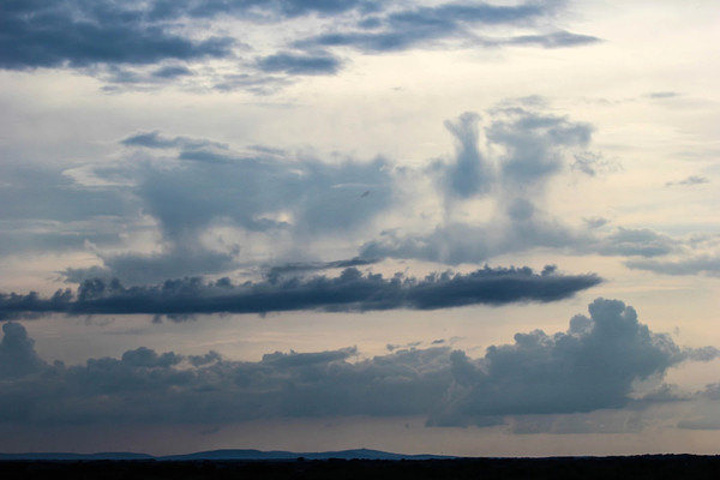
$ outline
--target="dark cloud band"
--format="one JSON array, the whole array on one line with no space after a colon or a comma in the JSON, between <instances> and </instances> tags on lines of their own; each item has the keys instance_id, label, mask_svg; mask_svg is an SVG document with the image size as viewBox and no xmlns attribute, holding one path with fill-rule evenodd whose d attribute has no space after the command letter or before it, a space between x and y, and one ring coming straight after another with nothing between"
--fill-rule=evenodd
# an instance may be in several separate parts
<instances>
[{"instance_id":1,"label":"dark cloud band","mask_svg":"<svg viewBox=\"0 0 720 480\"><path fill-rule=\"evenodd\" d=\"M172 315L224 313L259 313L302 310L355 311L383 310L403 308L429 310L479 304L500 305L518 302L548 302L561 300L600 283L601 279L596 274L574 275L557 274L550 266L538 275L529 268L485 268L466 274L434 274L420 280L398 274L388 279L379 274L363 274L355 268L346 268L339 277L316 276L306 279L294 278L236 285L224 280L213 283L204 283L198 278L168 281L161 285L125 288L117 280L108 282L98 279L84 281L75 295L69 290L59 291L51 298L42 298L33 292L27 295L9 294L0 296L0 315L11 318L18 316L51 313L64 313L74 315L117 314L139 314Z\"/></svg>"}]
</instances>

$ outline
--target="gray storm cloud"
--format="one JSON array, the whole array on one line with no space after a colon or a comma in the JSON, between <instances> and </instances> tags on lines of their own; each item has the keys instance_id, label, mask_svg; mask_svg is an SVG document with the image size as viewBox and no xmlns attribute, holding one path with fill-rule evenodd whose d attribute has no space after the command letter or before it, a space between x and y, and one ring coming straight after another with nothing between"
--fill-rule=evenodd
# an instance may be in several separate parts
<instances>
[{"instance_id":1,"label":"gray storm cloud","mask_svg":"<svg viewBox=\"0 0 720 480\"><path fill-rule=\"evenodd\" d=\"M501 424L507 416L587 412L631 406L634 382L652 377L661 379L667 370L685 361L709 361L719 356L716 348L692 349L678 347L668 335L655 333L639 321L634 309L617 300L596 299L589 307L589 314L572 317L568 330L549 335L539 330L516 334L513 344L490 346L483 357L473 359L465 352L444 347L397 350L390 354L359 361L357 348L305 353L270 353L257 362L234 362L212 351L205 355L185 356L172 352L159 353L143 347L125 352L120 358L91 359L74 367L40 360L21 323L6 323L0 349L0 370L4 384L0 396L0 422L26 424L119 424L176 422L204 423L242 421L251 419L348 415L394 416L426 415L429 425Z\"/></svg>"}]
</instances>

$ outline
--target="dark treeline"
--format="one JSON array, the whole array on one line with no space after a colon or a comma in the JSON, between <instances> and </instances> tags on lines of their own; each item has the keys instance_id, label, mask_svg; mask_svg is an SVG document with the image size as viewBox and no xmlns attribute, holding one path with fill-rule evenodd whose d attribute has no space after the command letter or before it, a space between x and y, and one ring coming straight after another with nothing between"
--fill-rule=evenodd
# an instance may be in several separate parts
<instances>
[{"instance_id":1,"label":"dark treeline","mask_svg":"<svg viewBox=\"0 0 720 480\"><path fill-rule=\"evenodd\" d=\"M363 460L316 460L239 462L235 461L166 461L147 460L127 461L0 461L0 476L5 480L22 480L70 478L78 479L101 478L106 480L147 478L180 480L187 479L308 479L335 480L339 478L348 480L363 479L383 480L420 479L556 479L584 479L631 478L635 480L691 478L695 480L716 478L720 468L720 456L668 455L647 455L628 457L597 457L527 458L489 458L413 461Z\"/></svg>"}]
</instances>

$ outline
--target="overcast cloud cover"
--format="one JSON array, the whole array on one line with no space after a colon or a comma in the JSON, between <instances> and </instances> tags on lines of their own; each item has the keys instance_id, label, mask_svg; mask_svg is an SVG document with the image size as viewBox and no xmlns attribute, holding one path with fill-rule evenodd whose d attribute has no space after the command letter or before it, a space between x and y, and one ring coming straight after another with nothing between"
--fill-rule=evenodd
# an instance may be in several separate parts
<instances>
[{"instance_id":1,"label":"overcast cloud cover","mask_svg":"<svg viewBox=\"0 0 720 480\"><path fill-rule=\"evenodd\" d=\"M178 454L203 448L263 447L312 451L330 443L407 452L511 455L676 452L715 452L720 438L717 306L720 284L720 229L718 221L718 72L716 4L700 1L688 9L674 2L520 1L102 0L0 1L0 324L0 450L119 448ZM151 439L160 424L177 432L164 443ZM98 426L128 428L111 442ZM252 429L277 433L261 440ZM572 446L560 433L578 434ZM588 315L574 315L588 303Z\"/></svg>"}]
</instances>

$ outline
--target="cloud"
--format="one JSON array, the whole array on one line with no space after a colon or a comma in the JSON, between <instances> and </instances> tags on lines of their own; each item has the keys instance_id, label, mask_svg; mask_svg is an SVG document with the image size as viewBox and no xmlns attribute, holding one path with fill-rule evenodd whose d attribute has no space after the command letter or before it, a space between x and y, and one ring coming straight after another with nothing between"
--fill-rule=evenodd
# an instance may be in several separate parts
<instances>
[{"instance_id":1,"label":"cloud","mask_svg":"<svg viewBox=\"0 0 720 480\"><path fill-rule=\"evenodd\" d=\"M231 56L234 39L226 36L194 40L192 35L177 33L177 24L193 24L192 19L210 19L221 15L232 16L248 21L277 22L285 18L301 16L317 13L325 15L339 14L357 9L364 11L372 10L374 2L361 0L344 2L295 0L271 1L216 1L202 2L191 0L170 2L165 0L115 2L108 0L89 2L78 0L60 0L52 2L25 1L4 3L0 9L1 26L4 33L0 42L0 68L17 69L44 67L86 67L98 64L123 64L136 65L153 64L169 60L193 61L208 58L225 58ZM190 73L186 66L163 66L153 73L159 78L172 79Z\"/></svg>"},{"instance_id":2,"label":"cloud","mask_svg":"<svg viewBox=\"0 0 720 480\"><path fill-rule=\"evenodd\" d=\"M285 76L277 75L260 75L252 73L228 73L223 75L218 79L213 80L212 89L219 92L229 92L237 90L244 90L257 95L270 95L293 83L291 79Z\"/></svg>"},{"instance_id":3,"label":"cloud","mask_svg":"<svg viewBox=\"0 0 720 480\"><path fill-rule=\"evenodd\" d=\"M267 273L277 275L284 268L307 271L347 266L323 260L313 249L323 241L342 239L347 249L339 254L357 257L357 265L373 263L385 258L419 259L454 265L465 263L481 264L497 256L543 247L579 254L660 257L681 251L684 242L651 230L618 227L613 230L571 227L544 207L545 193L552 179L573 169L579 158L601 159L586 153L593 131L592 125L544 112L542 100L522 99L490 110L483 116L468 112L445 124L455 141L455 153L411 172L380 156L367 162L350 158L328 162L282 150L254 146L242 151L212 139L164 134L158 130L137 132L119 141L123 148L112 166L90 164L59 172L10 167L3 169L12 183L0 187L0 198L6 204L0 217L13 227L2 232L4 253L14 253L30 249L59 250L91 250L100 263L85 268L71 267L61 272L68 281L77 283L94 277L117 278L126 284L144 285L187 276L227 274L247 265L273 263ZM421 194L445 214L437 224L427 220L399 222L393 230L382 230L386 219L411 207L413 194ZM456 214L478 199L490 210L486 219L473 221ZM417 188L412 176L430 176L430 195ZM153 250L132 241L155 233ZM598 176L603 172L594 160L582 164Z\"/></svg>"},{"instance_id":4,"label":"cloud","mask_svg":"<svg viewBox=\"0 0 720 480\"><path fill-rule=\"evenodd\" d=\"M68 268L61 273L66 281L72 283L80 283L98 276L105 279L119 278L132 285L148 283L161 282L169 278L177 278L185 276L220 274L238 268L238 263L232 253L228 253L212 251L202 245L185 242L171 247L164 252L152 254L133 253L111 254L107 255L99 254L103 262L103 267L96 266L85 268Z\"/></svg>"},{"instance_id":5,"label":"cloud","mask_svg":"<svg viewBox=\"0 0 720 480\"><path fill-rule=\"evenodd\" d=\"M381 157L369 162L346 160L336 165L309 158L298 161L294 158L274 155L258 155L248 156L184 146L174 162L156 167L151 165L141 171L137 193L143 200L149 212L158 219L165 234L170 241L186 233L196 233L218 218L226 218L246 229L260 231L275 228L292 228L312 231L355 228L369 221L389 204L392 196L391 165ZM359 201L360 194L371 187L374 193L371 197ZM286 220L273 220L273 215L284 212ZM171 143L189 143L187 139L174 138Z\"/></svg>"},{"instance_id":6,"label":"cloud","mask_svg":"<svg viewBox=\"0 0 720 480\"><path fill-rule=\"evenodd\" d=\"M5 336L0 346L0 371L7 372L0 395L0 422L28 425L70 424L196 423L237 422L251 419L358 415L385 416L425 415L429 425L493 425L508 422L521 432L549 429L531 425L529 415L578 414L633 406L634 383L650 377L661 379L668 369L685 361L706 361L717 357L716 349L712 355L694 356L694 350L678 347L669 336L652 332L637 320L636 311L619 301L598 299L589 306L589 316L574 316L567 331L549 335L539 331L516 334L514 344L490 346L484 356L473 360L465 352L444 347L399 349L389 354L361 360L355 347L317 352L271 352L256 362L234 362L214 352L187 357L173 352L159 353L143 347L126 352L119 358L90 359L79 365L49 364L39 359L22 325L8 322L3 328ZM557 427L564 431L578 430L576 422Z\"/></svg>"},{"instance_id":7,"label":"cloud","mask_svg":"<svg viewBox=\"0 0 720 480\"><path fill-rule=\"evenodd\" d=\"M713 255L692 255L676 260L636 259L628 260L624 262L627 267L632 269L648 271L660 274L671 275L696 275L701 273L712 276L720 276L720 257Z\"/></svg>"},{"instance_id":8,"label":"cloud","mask_svg":"<svg viewBox=\"0 0 720 480\"><path fill-rule=\"evenodd\" d=\"M583 218L583 221L589 228L593 229L600 228L610 223L610 220L603 217L596 216L594 217Z\"/></svg>"},{"instance_id":9,"label":"cloud","mask_svg":"<svg viewBox=\"0 0 720 480\"><path fill-rule=\"evenodd\" d=\"M290 54L283 52L267 56L255 63L238 58L237 53L252 47L229 35L209 36L208 23L220 19L240 22L238 29L246 31L248 25L272 25L295 18L312 15L329 18L336 15L352 15L353 11L365 13L375 9L373 1L318 2L294 0L272 1L246 1L242 0L199 2L194 0L170 2L162 0L116 2L109 0L90 2L82 0L59 0L52 2L5 2L0 8L0 27L4 33L0 41L0 69L25 70L40 68L72 69L97 78L105 83L104 91L140 90L157 88L173 83L189 87L200 85L222 91L241 88L256 94L269 94L288 83L293 75L330 74L339 70L341 62L331 55ZM218 69L218 61L234 59L234 69ZM280 72L280 77L266 76L263 72ZM190 69L188 64L200 65L204 68Z\"/></svg>"},{"instance_id":10,"label":"cloud","mask_svg":"<svg viewBox=\"0 0 720 480\"><path fill-rule=\"evenodd\" d=\"M476 36L470 31L470 27L478 25L527 25L533 20L548 15L551 9L535 3L530 3L513 6L497 6L479 2L473 3L451 2L434 6L424 6L390 12L384 16L374 16L371 23L361 23L359 31L338 31L322 34L297 41L297 47L311 47L315 46L330 47L352 47L367 53L398 51L432 45L442 40L455 39L473 40ZM366 31L369 27L377 31Z\"/></svg>"},{"instance_id":11,"label":"cloud","mask_svg":"<svg viewBox=\"0 0 720 480\"><path fill-rule=\"evenodd\" d=\"M0 68L15 70L42 67L87 67L97 64L153 64L169 59L178 60L191 60L212 57L226 57L230 55L233 41L230 37L216 37L195 41L171 32L167 25L148 22L138 4L130 2L127 8L115 2L103 1L92 3L70 0L51 2L4 2L0 12L1 26L3 33L0 42Z\"/></svg>"},{"instance_id":12,"label":"cloud","mask_svg":"<svg viewBox=\"0 0 720 480\"><path fill-rule=\"evenodd\" d=\"M673 98L677 97L681 95L679 92L671 91L659 91L655 92L652 92L646 95L650 98L653 99L664 99Z\"/></svg>"},{"instance_id":13,"label":"cloud","mask_svg":"<svg viewBox=\"0 0 720 480\"><path fill-rule=\"evenodd\" d=\"M257 17L262 21L277 21L283 18L300 16L312 14L327 15L335 15L354 10L358 10L362 12L372 12L380 7L380 3L372 0L345 0L341 1L315 0L228 0L157 0L150 3L150 17L157 19L176 19L184 17L197 18L210 18L223 15Z\"/></svg>"},{"instance_id":14,"label":"cloud","mask_svg":"<svg viewBox=\"0 0 720 480\"><path fill-rule=\"evenodd\" d=\"M598 240L595 244L590 246L589 250L594 250L603 255L617 255L630 256L653 257L667 255L677 250L680 246L680 242L666 235L645 228L641 229L637 229L618 227L615 232L605 237Z\"/></svg>"},{"instance_id":15,"label":"cloud","mask_svg":"<svg viewBox=\"0 0 720 480\"><path fill-rule=\"evenodd\" d=\"M15 323L3 323L2 330L4 335L0 345L0 379L5 379L25 376L42 370L48 366L37 354L34 349L34 340L28 337L26 330L22 325Z\"/></svg>"},{"instance_id":16,"label":"cloud","mask_svg":"<svg viewBox=\"0 0 720 480\"><path fill-rule=\"evenodd\" d=\"M234 285L226 279L206 284L197 278L169 281L157 286L123 287L117 279L109 282L99 279L85 280L74 295L68 290L60 290L51 298L41 298L35 293L23 295L13 293L0 295L0 315L10 318L20 316L55 312L74 315L113 314L140 314L173 315L224 313L260 313L302 310L353 311L383 310L400 308L429 310L479 304L500 305L517 302L549 302L561 300L600 283L601 279L594 274L578 275L562 275L549 266L539 275L528 268L485 268L466 274L454 273L432 274L421 280L397 274L388 279L379 274L363 274L355 268L347 268L337 277L315 276L305 279L295 277L287 279L272 278L268 281Z\"/></svg>"},{"instance_id":17,"label":"cloud","mask_svg":"<svg viewBox=\"0 0 720 480\"><path fill-rule=\"evenodd\" d=\"M694 175L686 178L682 180L676 181L670 181L665 184L667 187L678 186L692 186L697 185L706 184L710 182L708 178L701 176Z\"/></svg>"},{"instance_id":18,"label":"cloud","mask_svg":"<svg viewBox=\"0 0 720 480\"><path fill-rule=\"evenodd\" d=\"M134 90L150 90L164 86L170 83L190 85L198 75L196 71L186 66L177 64L177 62L171 62L158 67L154 66L133 66L121 64L109 64L89 69L84 73L95 75L101 81L106 83L101 90L105 92L114 92Z\"/></svg>"},{"instance_id":19,"label":"cloud","mask_svg":"<svg viewBox=\"0 0 720 480\"><path fill-rule=\"evenodd\" d=\"M415 258L451 264L483 262L495 256L539 247L568 248L588 244L588 234L574 231L543 210L544 193L550 179L568 168L567 157L574 152L582 152L589 144L593 129L589 124L545 113L522 102L509 104L488 111L487 124L483 130L487 152L480 152L479 114L465 113L455 122L446 122L447 127L456 139L456 155L448 160L435 160L427 172L435 177L440 195L454 201L446 204L446 219L428 232L404 235L401 230L387 231L380 237L365 243L361 248L361 257L374 258L380 257ZM481 222L456 221L451 216L462 200L474 198L492 198L494 211L489 221Z\"/></svg>"},{"instance_id":20,"label":"cloud","mask_svg":"<svg viewBox=\"0 0 720 480\"><path fill-rule=\"evenodd\" d=\"M526 334L515 334L515 344L489 347L484 358L474 362L461 352L453 352L451 359L456 386L447 402L446 410L432 420L436 425L453 425L482 422L484 417L518 414L548 414L586 412L602 409L623 407L629 403L634 382L652 377L662 377L668 368L688 359L691 353L678 347L668 335L652 333L646 325L638 322L635 310L616 300L596 299L589 307L590 316L578 315L572 318L568 331L550 336L539 330Z\"/></svg>"},{"instance_id":21,"label":"cloud","mask_svg":"<svg viewBox=\"0 0 720 480\"><path fill-rule=\"evenodd\" d=\"M164 79L175 79L179 77L188 76L193 75L193 72L188 68L182 65L173 66L169 65L159 68L152 73L152 76L157 78Z\"/></svg>"},{"instance_id":22,"label":"cloud","mask_svg":"<svg viewBox=\"0 0 720 480\"><path fill-rule=\"evenodd\" d=\"M331 163L278 150L251 148L245 153L215 140L149 131L137 132L121 140L120 160L109 167L88 165L57 173L9 169L15 186L0 187L8 207L2 212L15 222L45 223L47 234L38 235L38 228L19 238L20 227L5 233L7 249L14 250L38 244L45 248L91 249L101 263L91 267L64 269L65 280L77 283L98 276L107 280L116 277L126 284L142 285L187 276L226 274L240 267L274 258L279 267L293 257L296 271L348 266L320 261L312 263L290 250L302 244L305 252L322 240L337 238L347 240L349 253L362 245L356 261L366 265L386 257L417 258L454 264L468 262L481 263L497 255L537 247L563 248L588 241L543 211L541 194L548 179L561 171L564 151L586 144L591 128L582 123L519 107L489 113L489 123L483 130L496 150L493 154L480 151L479 115L467 113L445 124L457 142L454 157L435 161L428 171L450 218L456 203L475 198L491 198L496 201L496 217L486 224L467 225L449 218L430 233L403 235L402 230L376 237L385 216L407 206L408 176L397 171L393 163L380 157L365 162L349 158ZM120 251L121 234L131 239L155 231L155 250Z\"/></svg>"},{"instance_id":23,"label":"cloud","mask_svg":"<svg viewBox=\"0 0 720 480\"><path fill-rule=\"evenodd\" d=\"M98 245L117 245L120 241L120 232L124 223L136 215L137 203L119 187L112 185L100 187L78 184L67 171L60 171L48 165L41 167L30 164L19 166L9 162L0 166L0 175L5 183L0 186L0 203L4 206L0 211L0 221L4 224L0 236L0 254L7 255L30 251L64 251L81 249L88 241Z\"/></svg>"},{"instance_id":24,"label":"cloud","mask_svg":"<svg viewBox=\"0 0 720 480\"><path fill-rule=\"evenodd\" d=\"M718 408L720 397L720 383L712 383L707 385L704 389L695 394L693 400L694 400L693 409L688 412L685 417L678 421L677 427L690 430L720 430L720 409Z\"/></svg>"},{"instance_id":25,"label":"cloud","mask_svg":"<svg viewBox=\"0 0 720 480\"><path fill-rule=\"evenodd\" d=\"M350 259L327 262L322 262L302 263L298 262L272 266L268 268L264 275L271 282L275 282L287 274L294 275L300 273L304 273L332 269L357 267L362 266L366 266L378 263L381 259L363 259L359 257L355 257Z\"/></svg>"},{"instance_id":26,"label":"cloud","mask_svg":"<svg viewBox=\"0 0 720 480\"><path fill-rule=\"evenodd\" d=\"M235 152L228 145L207 139L164 135L158 131L137 133L122 140L121 145L133 149L122 153L127 158L109 172L99 168L93 171L94 178L102 179L107 175L122 177L122 191L141 207L144 215L155 222L160 237L159 248L154 252L97 252L103 265L84 269L73 268L65 271L67 279L77 281L99 275L105 278L116 277L127 283L138 284L160 282L169 278L230 272L243 263L266 260L269 251L282 262L283 250L337 235L353 236L362 228L372 224L379 215L393 207L395 200L395 181L392 163L379 157L365 162L348 158L334 163L326 162L313 158L298 158L288 152L254 148L248 153Z\"/></svg>"},{"instance_id":27,"label":"cloud","mask_svg":"<svg viewBox=\"0 0 720 480\"><path fill-rule=\"evenodd\" d=\"M132 147L141 147L153 149L171 149L176 148L186 150L199 150L213 148L224 150L228 149L229 145L205 139L196 139L188 137L178 136L170 138L163 136L160 131L156 131L139 133L123 139L120 143L125 146Z\"/></svg>"},{"instance_id":28,"label":"cloud","mask_svg":"<svg viewBox=\"0 0 720 480\"><path fill-rule=\"evenodd\" d=\"M486 134L489 142L505 149L505 153L499 159L503 182L517 189L530 187L541 184L562 169L564 159L561 149L584 148L590 143L594 128L590 123L573 121L566 118L518 107L497 110L493 121L487 129Z\"/></svg>"},{"instance_id":29,"label":"cloud","mask_svg":"<svg viewBox=\"0 0 720 480\"><path fill-rule=\"evenodd\" d=\"M0 169L4 183L0 188L0 201L3 206L0 218L4 220L22 220L33 219L49 221L71 222L99 217L121 216L128 213L129 207L127 200L118 189L110 187L99 189L80 185L69 175L50 166L31 166L3 165Z\"/></svg>"},{"instance_id":30,"label":"cloud","mask_svg":"<svg viewBox=\"0 0 720 480\"><path fill-rule=\"evenodd\" d=\"M559 248L569 247L577 243L576 234L566 227L550 219L538 218L528 204L518 202L517 207L509 212L510 220L500 219L496 222L478 226L457 222L440 225L428 234L402 235L393 231L384 232L379 238L365 243L361 248L360 253L361 258L379 258L386 257L406 259L418 259L452 265L467 263L482 263L493 257L507 253L518 252L540 247ZM532 211L532 216L526 217Z\"/></svg>"},{"instance_id":31,"label":"cloud","mask_svg":"<svg viewBox=\"0 0 720 480\"><path fill-rule=\"evenodd\" d=\"M534 45L549 49L573 47L587 45L602 41L597 37L587 35L577 34L565 31L558 31L552 33L537 35L525 35L519 36L503 41L499 42L500 44L513 45Z\"/></svg>"},{"instance_id":32,"label":"cloud","mask_svg":"<svg viewBox=\"0 0 720 480\"><path fill-rule=\"evenodd\" d=\"M466 112L455 121L446 121L445 126L456 139L456 151L455 162L447 166L446 170L443 174L442 182L446 193L465 199L477 195L487 193L495 179L495 173L491 165L484 159L479 150L478 143L478 128L479 116L471 112Z\"/></svg>"},{"instance_id":33,"label":"cloud","mask_svg":"<svg viewBox=\"0 0 720 480\"><path fill-rule=\"evenodd\" d=\"M632 229L619 227L611 233L604 235L575 230L546 214L536 211L531 203L520 199L507 206L506 219L500 218L493 222L478 225L456 222L452 222L437 226L432 232L425 234L403 235L395 231L384 232L379 238L365 243L361 248L361 258L379 258L388 257L406 259L418 259L454 265L465 263L480 263L500 255L525 251L543 247L566 251L577 254L595 253L608 256L647 257L661 257L681 250L682 242L649 229ZM634 268L651 264L629 259L626 264Z\"/></svg>"},{"instance_id":34,"label":"cloud","mask_svg":"<svg viewBox=\"0 0 720 480\"><path fill-rule=\"evenodd\" d=\"M257 67L263 72L274 73L281 72L294 75L324 75L337 73L341 67L341 63L339 59L327 53L319 54L300 54L288 52L281 52L275 54L259 58L256 63Z\"/></svg>"},{"instance_id":35,"label":"cloud","mask_svg":"<svg viewBox=\"0 0 720 480\"><path fill-rule=\"evenodd\" d=\"M670 258L641 258L629 259L624 262L627 267L632 269L648 271L659 274L670 275L705 275L713 277L720 276L720 236L714 234L694 235L678 240Z\"/></svg>"},{"instance_id":36,"label":"cloud","mask_svg":"<svg viewBox=\"0 0 720 480\"><path fill-rule=\"evenodd\" d=\"M426 172L433 176L440 195L446 199L444 218L432 228L406 234L402 227L382 232L379 237L364 243L360 249L360 258L384 258L419 259L447 264L480 263L497 256L542 248L549 248L580 255L591 253L609 256L642 257L659 257L682 251L685 247L684 241L649 229L618 227L610 231L599 229L609 222L601 217L584 218L585 228L573 227L543 207L547 189L552 179L573 170L593 177L617 171L617 164L587 150L591 142L594 127L590 124L551 114L545 113L542 99L530 98L506 102L487 112L486 125L482 131L477 127L481 116L465 112L457 121L445 124L456 138L456 151L454 157L434 161ZM485 198L492 200L486 204L491 213L488 220L460 220L452 214L464 207L462 201ZM484 142L485 152L479 149Z\"/></svg>"},{"instance_id":37,"label":"cloud","mask_svg":"<svg viewBox=\"0 0 720 480\"><path fill-rule=\"evenodd\" d=\"M145 347L141 347L137 349L126 351L122 356L122 362L130 366L135 367L153 368L158 367L165 368L176 365L181 362L182 358L171 351L158 355L155 351Z\"/></svg>"},{"instance_id":38,"label":"cloud","mask_svg":"<svg viewBox=\"0 0 720 480\"><path fill-rule=\"evenodd\" d=\"M356 348L352 347L332 351L305 353L297 353L293 351L289 353L276 352L271 354L267 354L263 356L263 362L274 366L283 368L296 367L301 367L338 361L343 361L348 359L358 353Z\"/></svg>"},{"instance_id":39,"label":"cloud","mask_svg":"<svg viewBox=\"0 0 720 480\"><path fill-rule=\"evenodd\" d=\"M593 177L603 173L609 173L617 171L621 169L621 167L618 163L605 159L601 154L590 152L582 152L574 155L575 160L570 166L571 170L578 171L587 175Z\"/></svg>"},{"instance_id":40,"label":"cloud","mask_svg":"<svg viewBox=\"0 0 720 480\"><path fill-rule=\"evenodd\" d=\"M433 167L438 174L448 177L444 187L451 193L462 198L467 198L479 193L486 193L493 187L497 190L496 194L508 197L517 197L541 191L548 179L557 174L565 167L567 153L575 151L575 159L588 157L588 153L583 150L590 143L593 130L592 125L545 113L540 109L532 109L520 104L497 108L488 111L489 123L484 129L489 154L483 155L479 149L478 114L470 112L462 114L456 121L447 121L445 125L455 138L457 143L455 156L450 162L441 162Z\"/></svg>"},{"instance_id":41,"label":"cloud","mask_svg":"<svg viewBox=\"0 0 720 480\"><path fill-rule=\"evenodd\" d=\"M540 19L551 19L560 4L531 2L514 6L500 6L483 3L450 2L432 6L407 7L398 2L378 2L371 0L332 1L286 0L175 1L161 0L115 2L110 0L58 0L53 2L5 2L0 8L0 27L4 33L0 41L0 69L21 70L40 68L72 69L95 77L106 83L105 91L158 88L171 83L226 91L240 88L256 94L270 94L299 76L337 74L344 64L332 53L324 50L329 47L349 46L370 53L431 47L448 40L468 46L493 47L516 44L535 45L545 48L582 45L597 40L593 37L560 31L512 37L508 39L485 39L472 30L477 27L520 27L538 30L535 22ZM275 29L280 25L288 25L283 38L272 35L261 37L271 53L263 53L253 61L238 56L242 50L252 50L256 31ZM325 33L303 37L292 28L294 20L310 16ZM206 35L217 20L234 26L223 30L244 32L242 39L227 33L216 37ZM222 61L233 59L234 67L221 67ZM188 68L190 63L202 68Z\"/></svg>"}]
</instances>

